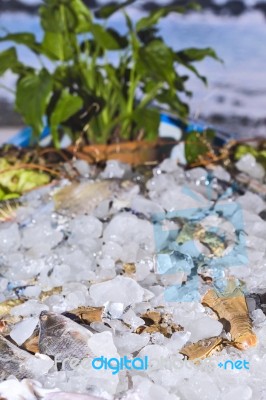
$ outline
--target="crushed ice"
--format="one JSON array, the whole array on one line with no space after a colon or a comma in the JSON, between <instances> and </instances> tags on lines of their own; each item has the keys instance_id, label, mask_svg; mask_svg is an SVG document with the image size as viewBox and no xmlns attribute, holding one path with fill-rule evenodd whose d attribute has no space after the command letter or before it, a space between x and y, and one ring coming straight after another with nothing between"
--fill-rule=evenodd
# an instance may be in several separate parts
<instances>
[{"instance_id":1,"label":"crushed ice","mask_svg":"<svg viewBox=\"0 0 266 400\"><path fill-rule=\"evenodd\" d=\"M261 310L257 310L253 299L248 300L255 331L259 338L258 346L245 352L229 348L197 364L184 360L178 351L187 343L224 334L222 325L211 311L200 304L199 298L190 296L191 292L204 290L206 284L200 277L215 279L211 274L215 269L220 280L232 275L245 282L245 291L249 293L266 287L265 265L266 223L258 214L266 209L265 202L258 195L248 191L242 196L230 190L230 174L221 167L213 168L211 181L209 173L201 167L186 172L170 159L153 169L153 174L144 187L129 166L115 161L109 161L104 171L97 171L82 161L76 161L74 166L81 176L81 185L92 183L96 180L106 182L101 196L98 187L90 186L90 195L84 197L84 190L73 189L76 202L66 198L57 206L52 195L70 183L66 182L32 192L24 197L16 219L0 225L1 300L20 299L25 300L10 310L10 336L19 347L32 335L38 323L39 314L43 311L68 312L79 307L104 307L103 320L90 324L95 333L90 340L90 345L98 356L119 357L149 357L149 369L143 372L133 371L114 376L108 371L56 371L52 368L41 376L38 381L9 379L0 383L0 396L8 400L68 399L79 400L106 399L141 400L182 399L229 400L237 398L262 400L265 394L266 344L266 318ZM220 269L211 265L210 249L221 247L222 257L232 250L236 234L234 226L219 214L206 214L201 225L194 229L192 237L182 237L183 243L176 243L175 239L181 231L182 219L180 215L186 216L186 210L194 210L189 219L197 222L197 216L215 205L238 202L242 209L247 252L246 264L240 266L229 264ZM184 330L167 337L158 331L137 334L136 330L146 323L140 315L159 308L172 315L173 323L182 325ZM216 366L230 357L238 359L249 359L251 371L223 371ZM237 162L237 168L259 180L263 180L264 174L255 162L246 157ZM220 239L214 243L214 235L202 241L201 232L211 225L223 231L226 244ZM163 225L160 237L156 243L155 228L166 213L180 211L177 217ZM31 368L43 370L43 364L36 362ZM228 184L228 197L224 196L224 183ZM201 254L201 262L193 263L197 254ZM187 229L182 235L189 234Z\"/></svg>"}]
</instances>

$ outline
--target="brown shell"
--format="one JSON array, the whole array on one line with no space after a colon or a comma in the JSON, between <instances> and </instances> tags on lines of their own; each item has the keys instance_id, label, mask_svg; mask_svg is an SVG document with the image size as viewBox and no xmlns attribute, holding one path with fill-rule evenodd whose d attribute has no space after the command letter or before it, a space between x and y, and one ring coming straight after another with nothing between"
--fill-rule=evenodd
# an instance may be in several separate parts
<instances>
[{"instance_id":1,"label":"brown shell","mask_svg":"<svg viewBox=\"0 0 266 400\"><path fill-rule=\"evenodd\" d=\"M21 299L10 299L12 300L7 300L1 303L0 304L0 317L2 320L2 317L9 315L12 308L25 302L25 300Z\"/></svg>"},{"instance_id":2,"label":"brown shell","mask_svg":"<svg viewBox=\"0 0 266 400\"><path fill-rule=\"evenodd\" d=\"M31 336L23 343L21 347L26 350L30 352L35 354L40 352L39 347L39 330L35 330Z\"/></svg>"},{"instance_id":3,"label":"brown shell","mask_svg":"<svg viewBox=\"0 0 266 400\"><path fill-rule=\"evenodd\" d=\"M46 291L42 291L39 296L39 299L42 301L46 300L48 298L53 295L60 294L62 292L63 288L62 286L57 286L59 287L55 287L50 290Z\"/></svg>"},{"instance_id":4,"label":"brown shell","mask_svg":"<svg viewBox=\"0 0 266 400\"><path fill-rule=\"evenodd\" d=\"M101 322L102 320L102 316L104 309L103 307L77 307L79 308L70 311L68 312L75 315L81 319L81 322L83 322L87 324L90 324L94 322Z\"/></svg>"},{"instance_id":5,"label":"brown shell","mask_svg":"<svg viewBox=\"0 0 266 400\"><path fill-rule=\"evenodd\" d=\"M213 354L214 352L221 351L225 345L226 343L223 338L218 337L215 337L211 338L198 341L197 343L193 343L185 346L180 350L180 353L187 357L190 360L197 360L204 359L209 356Z\"/></svg>"},{"instance_id":6,"label":"brown shell","mask_svg":"<svg viewBox=\"0 0 266 400\"><path fill-rule=\"evenodd\" d=\"M54 196L55 207L57 211L61 212L74 213L83 213L90 212L95 209L100 202L106 199L112 195L113 189L114 184L112 182L105 180L107 181L103 181L91 183L90 182L80 183L73 182L68 186L61 188Z\"/></svg>"},{"instance_id":7,"label":"brown shell","mask_svg":"<svg viewBox=\"0 0 266 400\"><path fill-rule=\"evenodd\" d=\"M130 276L136 273L136 267L134 263L126 263L124 264L123 265L123 271L125 275L129 275Z\"/></svg>"},{"instance_id":8,"label":"brown shell","mask_svg":"<svg viewBox=\"0 0 266 400\"><path fill-rule=\"evenodd\" d=\"M229 331L233 342L232 344L239 349L243 350L249 347L256 346L257 344L257 338L255 334L252 330L252 324L250 319L244 294L239 288L235 288L232 292L225 295L218 293L214 288L207 291L202 300L202 304L212 309L218 316L220 321L223 322L225 329Z\"/></svg>"},{"instance_id":9,"label":"brown shell","mask_svg":"<svg viewBox=\"0 0 266 400\"><path fill-rule=\"evenodd\" d=\"M6 315L0 319L0 331L1 335L5 336L9 335L12 329L13 325L14 325L19 322L22 321L23 318L20 316L16 316Z\"/></svg>"},{"instance_id":10,"label":"brown shell","mask_svg":"<svg viewBox=\"0 0 266 400\"><path fill-rule=\"evenodd\" d=\"M172 320L172 316L168 314L164 314L157 311L153 311L151 310L140 316L145 321L145 325L141 326L136 329L136 333L140 334L141 333L154 333L158 332L163 334L166 337L171 337L174 332L182 331L183 329L184 328L179 325L175 324Z\"/></svg>"}]
</instances>

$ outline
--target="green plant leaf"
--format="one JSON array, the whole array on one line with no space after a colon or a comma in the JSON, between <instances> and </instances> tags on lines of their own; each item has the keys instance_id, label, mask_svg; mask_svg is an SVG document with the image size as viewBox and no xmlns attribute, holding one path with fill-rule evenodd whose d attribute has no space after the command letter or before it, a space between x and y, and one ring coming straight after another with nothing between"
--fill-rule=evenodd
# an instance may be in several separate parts
<instances>
[{"instance_id":1,"label":"green plant leaf","mask_svg":"<svg viewBox=\"0 0 266 400\"><path fill-rule=\"evenodd\" d=\"M10 70L14 73L22 77L28 74L31 74L35 72L34 68L30 67L27 66L18 61L17 54L15 47L12 47L8 49L1 52L0 53L0 76L4 74L6 71Z\"/></svg>"},{"instance_id":2,"label":"green plant leaf","mask_svg":"<svg viewBox=\"0 0 266 400\"><path fill-rule=\"evenodd\" d=\"M118 49L123 49L127 47L129 43L127 37L119 34L119 32L112 28L107 28L107 30L106 30L113 38L116 42L118 47ZM117 48L113 49L116 50L116 49Z\"/></svg>"},{"instance_id":3,"label":"green plant leaf","mask_svg":"<svg viewBox=\"0 0 266 400\"><path fill-rule=\"evenodd\" d=\"M137 70L141 73L147 76L151 76L154 80L158 80L168 82L170 86L174 85L176 77L176 72L174 68L174 56L173 52L165 43L160 40L154 40L147 45L140 48L137 66Z\"/></svg>"},{"instance_id":4,"label":"green plant leaf","mask_svg":"<svg viewBox=\"0 0 266 400\"><path fill-rule=\"evenodd\" d=\"M159 110L146 108L145 110L138 108L134 111L133 116L133 120L136 124L137 128L137 134L142 128L145 132L145 139L151 140L157 138L158 136L158 131L160 123L160 114Z\"/></svg>"},{"instance_id":5,"label":"green plant leaf","mask_svg":"<svg viewBox=\"0 0 266 400\"><path fill-rule=\"evenodd\" d=\"M42 131L43 118L46 114L51 127L55 144L58 145L58 131L63 128L73 138L84 130L92 141L107 142L114 135L132 139L143 127L148 136L152 137L158 128L158 112L148 110L149 105L164 106L171 111L177 112L181 117L187 117L188 107L179 97L178 92L189 94L185 86L186 77L179 74L176 68L177 62L186 67L204 81L193 64L207 56L217 58L216 53L209 49L186 49L176 53L163 41L158 32L158 21L172 12L184 12L189 6L184 7L166 6L152 12L136 24L126 12L125 7L133 4L136 0L124 0L110 3L99 10L95 15L105 20L121 9L126 21L127 35L122 35L114 28L103 27L98 22L82 0L43 0L40 9L40 22L44 32L42 43L37 43L35 37L30 33L9 34L0 41L12 40L17 44L22 44L36 53L43 55L56 62L51 74L44 70L40 71L18 62L14 47L0 54L0 74L9 69L18 75L16 106L27 124L32 125L35 135ZM118 63L112 66L102 61L107 51L119 51ZM139 99L138 94L142 90L143 98Z\"/></svg>"},{"instance_id":6,"label":"green plant leaf","mask_svg":"<svg viewBox=\"0 0 266 400\"><path fill-rule=\"evenodd\" d=\"M190 132L186 137L185 142L185 153L186 159L189 164L195 162L199 159L199 156L204 156L209 150L207 143L211 144L214 138L215 134L215 132L211 130L207 130L203 133L194 132Z\"/></svg>"},{"instance_id":7,"label":"green plant leaf","mask_svg":"<svg viewBox=\"0 0 266 400\"><path fill-rule=\"evenodd\" d=\"M92 23L92 15L87 6L80 0L75 0L71 2L70 1L69 6L73 12L76 17L77 22L75 28L75 32L79 34L80 33L84 33L88 32L90 28L90 24Z\"/></svg>"},{"instance_id":8,"label":"green plant leaf","mask_svg":"<svg viewBox=\"0 0 266 400\"><path fill-rule=\"evenodd\" d=\"M117 2L110 2L110 3L105 5L99 9L95 12L95 16L98 18L105 19L109 18L109 17L119 10L129 5L134 3L137 0L128 0L121 3Z\"/></svg>"},{"instance_id":9,"label":"green plant leaf","mask_svg":"<svg viewBox=\"0 0 266 400\"><path fill-rule=\"evenodd\" d=\"M42 27L45 32L61 33L65 32L66 28L66 20L65 22L63 11L60 5L56 5L49 3L51 4L46 4L42 5L39 9L39 13Z\"/></svg>"},{"instance_id":10,"label":"green plant leaf","mask_svg":"<svg viewBox=\"0 0 266 400\"><path fill-rule=\"evenodd\" d=\"M156 40L162 40L157 34L159 30L158 27L155 27L154 26L141 30L138 31L137 35L141 42L145 45L149 44L151 41Z\"/></svg>"},{"instance_id":11,"label":"green plant leaf","mask_svg":"<svg viewBox=\"0 0 266 400\"><path fill-rule=\"evenodd\" d=\"M91 39L86 39L88 40L81 41L80 44L80 50L82 53L86 53L90 55L98 54L98 57L103 57L105 52L103 48L98 46L98 44L95 40Z\"/></svg>"},{"instance_id":12,"label":"green plant leaf","mask_svg":"<svg viewBox=\"0 0 266 400\"><path fill-rule=\"evenodd\" d=\"M41 26L45 32L59 33L63 33L74 32L78 24L78 18L74 10L70 6L71 3L67 2L67 3L60 1L54 2L47 2L39 8L39 13L41 21Z\"/></svg>"},{"instance_id":13,"label":"green plant leaf","mask_svg":"<svg viewBox=\"0 0 266 400\"><path fill-rule=\"evenodd\" d=\"M200 61L207 57L210 57L216 60L221 61L214 50L210 48L196 49L198 48L189 48L176 52L176 60L185 64L192 62L199 61Z\"/></svg>"},{"instance_id":14,"label":"green plant leaf","mask_svg":"<svg viewBox=\"0 0 266 400\"><path fill-rule=\"evenodd\" d=\"M240 145L236 148L235 155L235 159L238 160L244 156L244 155L249 154L253 155L256 159L260 153L259 153L257 149L256 150L253 146L247 145Z\"/></svg>"},{"instance_id":15,"label":"green plant leaf","mask_svg":"<svg viewBox=\"0 0 266 400\"><path fill-rule=\"evenodd\" d=\"M180 100L180 99L175 89L170 90L162 89L158 95L157 94L155 98L161 105L163 104L167 106L171 111L176 113L182 118L186 118L188 114L189 110L189 108L187 104Z\"/></svg>"},{"instance_id":16,"label":"green plant leaf","mask_svg":"<svg viewBox=\"0 0 266 400\"><path fill-rule=\"evenodd\" d=\"M107 50L117 50L121 49L121 46L117 38L121 36L117 33L116 37L114 34L115 31L111 29L105 29L99 24L94 24L91 26L91 30L93 34L95 39L99 46Z\"/></svg>"},{"instance_id":17,"label":"green plant leaf","mask_svg":"<svg viewBox=\"0 0 266 400\"><path fill-rule=\"evenodd\" d=\"M16 106L17 111L22 115L25 122L27 124L33 128L33 134L38 135L43 131L43 118L45 114L45 109L51 94L52 88L52 79L50 74L46 69L42 69L38 74L29 74L21 79L19 81L17 85Z\"/></svg>"},{"instance_id":18,"label":"green plant leaf","mask_svg":"<svg viewBox=\"0 0 266 400\"><path fill-rule=\"evenodd\" d=\"M73 49L70 42L69 37L61 33L47 32L46 32L43 39L42 45L42 49L45 54L51 59L53 60L64 61L68 61L72 59L73 57ZM75 36L73 36L73 39L76 40Z\"/></svg>"},{"instance_id":19,"label":"green plant leaf","mask_svg":"<svg viewBox=\"0 0 266 400\"><path fill-rule=\"evenodd\" d=\"M158 9L150 13L150 15L139 20L136 25L136 30L137 32L150 28L154 25L156 25L161 18L165 17L171 13L174 12L180 13L184 13L186 9L185 7L179 6L171 6L167 7L163 7Z\"/></svg>"},{"instance_id":20,"label":"green plant leaf","mask_svg":"<svg viewBox=\"0 0 266 400\"><path fill-rule=\"evenodd\" d=\"M13 34L9 34L3 37L0 37L0 42L11 41L16 43L17 44L25 45L27 47L31 50L37 53L41 52L40 51L40 43L39 45L36 41L35 35L30 33L15 33Z\"/></svg>"},{"instance_id":21,"label":"green plant leaf","mask_svg":"<svg viewBox=\"0 0 266 400\"><path fill-rule=\"evenodd\" d=\"M200 74L196 68L192 65L187 63L182 63L183 66L192 72L193 72L206 86L208 82L206 77L201 75Z\"/></svg>"},{"instance_id":22,"label":"green plant leaf","mask_svg":"<svg viewBox=\"0 0 266 400\"><path fill-rule=\"evenodd\" d=\"M17 53L15 48L13 47L1 52L0 55L0 76L4 74L7 70L11 69L12 71L18 64Z\"/></svg>"},{"instance_id":23,"label":"green plant leaf","mask_svg":"<svg viewBox=\"0 0 266 400\"><path fill-rule=\"evenodd\" d=\"M49 120L50 124L51 131L55 145L58 147L59 145L58 132L58 126L67 120L82 108L83 104L83 100L79 96L70 94L66 88L62 93L54 108Z\"/></svg>"}]
</instances>

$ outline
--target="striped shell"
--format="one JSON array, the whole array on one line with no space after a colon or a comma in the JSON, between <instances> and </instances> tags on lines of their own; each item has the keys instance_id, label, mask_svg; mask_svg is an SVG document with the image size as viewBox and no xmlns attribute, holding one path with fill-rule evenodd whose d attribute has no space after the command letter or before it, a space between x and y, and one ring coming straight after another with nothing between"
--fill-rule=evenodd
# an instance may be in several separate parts
<instances>
[{"instance_id":1,"label":"striped shell","mask_svg":"<svg viewBox=\"0 0 266 400\"><path fill-rule=\"evenodd\" d=\"M244 350L250 347L257 345L257 338L255 334L252 330L252 324L250 319L244 294L239 288L235 288L231 294L224 295L219 293L214 289L210 289L204 296L202 300L202 304L209 307L217 314L219 318L224 324L225 328L230 332L233 343L232 344L239 349Z\"/></svg>"}]
</instances>

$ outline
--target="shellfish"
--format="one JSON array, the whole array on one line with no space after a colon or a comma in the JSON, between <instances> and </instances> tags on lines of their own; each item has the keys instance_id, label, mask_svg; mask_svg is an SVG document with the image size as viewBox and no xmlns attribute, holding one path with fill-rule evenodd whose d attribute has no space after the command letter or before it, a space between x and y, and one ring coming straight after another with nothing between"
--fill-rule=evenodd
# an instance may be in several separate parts
<instances>
[{"instance_id":1,"label":"shellfish","mask_svg":"<svg viewBox=\"0 0 266 400\"><path fill-rule=\"evenodd\" d=\"M197 343L193 343L185 346L180 350L180 354L184 355L185 356L190 360L201 360L207 358L207 357L212 355L212 354L222 350L224 346L229 342L220 337L214 337L212 338L206 339L198 341Z\"/></svg>"},{"instance_id":2,"label":"shellfish","mask_svg":"<svg viewBox=\"0 0 266 400\"><path fill-rule=\"evenodd\" d=\"M224 293L221 293L214 289L211 289L207 291L202 300L202 304L212 309L218 316L220 321L224 323L224 328L230 332L233 344L237 349L244 350L250 347L257 345L257 338L255 334L252 330L252 324L249 315L246 300L243 292L236 286L234 281L230 280Z\"/></svg>"},{"instance_id":3,"label":"shellfish","mask_svg":"<svg viewBox=\"0 0 266 400\"><path fill-rule=\"evenodd\" d=\"M171 315L162 313L157 311L150 310L140 316L145 322L145 324L137 328L136 333L140 334L144 332L147 333L153 333L158 332L162 334L166 337L171 337L174 332L183 331L183 327L174 323L172 319Z\"/></svg>"}]
</instances>

